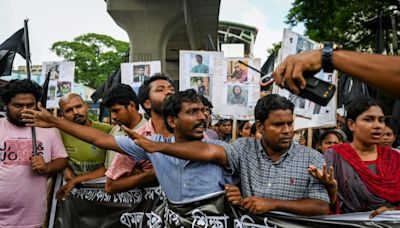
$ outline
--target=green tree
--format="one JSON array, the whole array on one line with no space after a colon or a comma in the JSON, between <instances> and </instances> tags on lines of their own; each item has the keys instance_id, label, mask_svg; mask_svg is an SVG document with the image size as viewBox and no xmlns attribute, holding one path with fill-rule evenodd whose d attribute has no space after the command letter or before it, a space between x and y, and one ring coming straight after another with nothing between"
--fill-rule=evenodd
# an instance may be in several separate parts
<instances>
[{"instance_id":1,"label":"green tree","mask_svg":"<svg viewBox=\"0 0 400 228\"><path fill-rule=\"evenodd\" d=\"M278 54L278 52L282 45L282 41L278 41L280 42L276 42L272 44L272 48L270 48L266 51L271 55L277 56Z\"/></svg>"},{"instance_id":2,"label":"green tree","mask_svg":"<svg viewBox=\"0 0 400 228\"><path fill-rule=\"evenodd\" d=\"M101 85L112 72L122 63L129 48L129 43L117 40L109 36L92 33L81 35L73 39L73 41L61 41L55 42L50 49L57 54L56 55L70 61L75 61L76 66L75 71L75 82L83 83L84 85L92 88L96 88Z\"/></svg>"},{"instance_id":3,"label":"green tree","mask_svg":"<svg viewBox=\"0 0 400 228\"><path fill-rule=\"evenodd\" d=\"M380 14L385 15L396 14L398 6L400 8L399 2L392 0L330 0L322 1L306 0L295 0L288 14L286 23L295 26L300 22L304 23L306 30L306 34L312 39L319 42L324 41L334 41L343 44L347 49L360 50L365 51L375 47L376 32L378 28L377 23L377 19Z\"/></svg>"}]
</instances>

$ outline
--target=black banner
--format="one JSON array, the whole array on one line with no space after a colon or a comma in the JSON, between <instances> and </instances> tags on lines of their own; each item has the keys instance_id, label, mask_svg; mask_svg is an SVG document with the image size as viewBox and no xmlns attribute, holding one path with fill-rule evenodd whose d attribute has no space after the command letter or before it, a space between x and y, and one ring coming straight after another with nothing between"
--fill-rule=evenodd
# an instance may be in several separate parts
<instances>
[{"instance_id":1,"label":"black banner","mask_svg":"<svg viewBox=\"0 0 400 228\"><path fill-rule=\"evenodd\" d=\"M400 212L392 212L386 215L386 219L380 219L373 221L368 219L369 212L343 215L323 216L306 217L283 213L270 213L263 216L248 214L244 209L231 205L223 194L207 199L188 204L173 204L169 203L160 187L151 187L140 189L135 189L127 192L110 195L100 188L86 188L74 189L70 197L58 203L54 226L58 228L76 228L83 227L106 228L129 227L176 228L189 227L202 228L209 227L215 228L282 227L394 227L400 227Z\"/></svg>"}]
</instances>

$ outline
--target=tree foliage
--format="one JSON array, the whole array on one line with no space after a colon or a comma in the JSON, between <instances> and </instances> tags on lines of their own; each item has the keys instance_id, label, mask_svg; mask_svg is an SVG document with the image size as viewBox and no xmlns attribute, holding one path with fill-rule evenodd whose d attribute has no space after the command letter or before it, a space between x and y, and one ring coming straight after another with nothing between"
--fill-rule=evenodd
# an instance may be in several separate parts
<instances>
[{"instance_id":1,"label":"tree foliage","mask_svg":"<svg viewBox=\"0 0 400 228\"><path fill-rule=\"evenodd\" d=\"M306 0L295 0L288 14L286 23L294 26L301 22L305 24L306 30L306 34L312 39L319 42L324 41L334 41L343 44L346 48L356 50L368 50L375 47L376 32L378 28L378 15L388 15L396 13L396 9L400 6L398 0L328 0L324 1Z\"/></svg>"},{"instance_id":2,"label":"tree foliage","mask_svg":"<svg viewBox=\"0 0 400 228\"><path fill-rule=\"evenodd\" d=\"M270 48L266 51L271 55L277 56L278 54L278 52L282 45L282 41L278 41L280 42L276 42L272 44L272 48Z\"/></svg>"},{"instance_id":3,"label":"tree foliage","mask_svg":"<svg viewBox=\"0 0 400 228\"><path fill-rule=\"evenodd\" d=\"M109 36L92 33L81 35L73 39L73 41L61 41L55 42L50 49L57 54L56 55L70 61L75 61L76 66L75 71L75 82L83 83L84 85L92 88L96 88L101 85L114 70L119 67L120 63L124 62L125 56L129 48L129 43L117 40Z\"/></svg>"}]
</instances>

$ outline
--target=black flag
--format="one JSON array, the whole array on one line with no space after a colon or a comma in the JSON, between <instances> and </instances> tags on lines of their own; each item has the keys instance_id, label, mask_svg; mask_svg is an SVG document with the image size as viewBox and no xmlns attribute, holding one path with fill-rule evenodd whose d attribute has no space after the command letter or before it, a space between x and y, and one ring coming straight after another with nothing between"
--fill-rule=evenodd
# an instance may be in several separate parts
<instances>
[{"instance_id":1,"label":"black flag","mask_svg":"<svg viewBox=\"0 0 400 228\"><path fill-rule=\"evenodd\" d=\"M121 84L121 71L120 66L118 69L114 71L102 85L96 89L94 93L91 96L92 100L96 103L103 95L106 91L114 85L117 84Z\"/></svg>"},{"instance_id":2,"label":"black flag","mask_svg":"<svg viewBox=\"0 0 400 228\"><path fill-rule=\"evenodd\" d=\"M24 35L24 28L22 28L15 33L3 43L0 46L0 76L9 75L11 75L11 73L13 62L15 55L15 53L19 53L25 60L26 58L25 48Z\"/></svg>"},{"instance_id":3,"label":"black flag","mask_svg":"<svg viewBox=\"0 0 400 228\"><path fill-rule=\"evenodd\" d=\"M46 75L45 81L42 86L40 102L41 102L42 107L46 108L47 102L47 97L48 89L50 78L51 71L48 71Z\"/></svg>"}]
</instances>

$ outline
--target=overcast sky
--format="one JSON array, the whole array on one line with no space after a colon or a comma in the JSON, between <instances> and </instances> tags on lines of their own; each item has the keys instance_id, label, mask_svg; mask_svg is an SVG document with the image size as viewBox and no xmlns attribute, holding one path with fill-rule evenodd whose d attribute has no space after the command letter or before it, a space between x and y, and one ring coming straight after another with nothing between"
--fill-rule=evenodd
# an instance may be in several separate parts
<instances>
[{"instance_id":1,"label":"overcast sky","mask_svg":"<svg viewBox=\"0 0 400 228\"><path fill-rule=\"evenodd\" d=\"M23 27L23 19L29 18L29 30L31 54L31 58L33 65L42 64L43 61L55 61L62 60L49 50L50 47L54 42L62 40L70 40L79 35L91 32L108 35L120 40L129 41L126 32L119 27L112 19L106 11L106 3L102 0L28 0L0 0L0 43L1 43L19 29ZM261 57L264 61L266 51L274 43L282 40L283 29L289 26L283 23L293 0L221 0L220 20L226 20L250 25L258 28L258 33L255 46L255 57ZM14 66L25 65L25 60L18 56L15 60ZM301 25L292 30L302 33L304 29Z\"/></svg>"}]
</instances>

